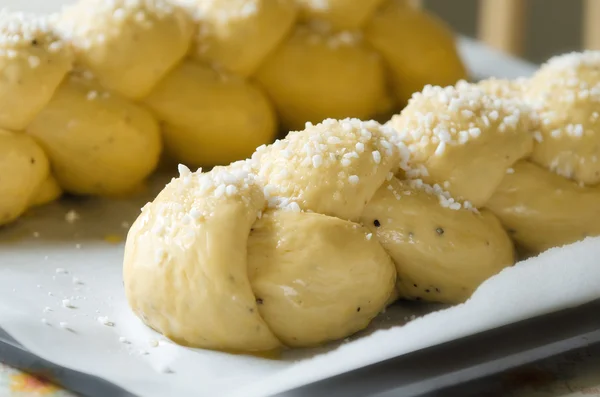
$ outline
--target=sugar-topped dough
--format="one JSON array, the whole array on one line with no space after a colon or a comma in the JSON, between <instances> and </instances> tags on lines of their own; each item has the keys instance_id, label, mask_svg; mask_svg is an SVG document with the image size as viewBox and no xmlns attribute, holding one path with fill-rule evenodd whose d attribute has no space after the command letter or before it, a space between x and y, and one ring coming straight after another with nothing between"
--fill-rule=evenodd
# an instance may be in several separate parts
<instances>
[{"instance_id":1,"label":"sugar-topped dough","mask_svg":"<svg viewBox=\"0 0 600 397\"><path fill-rule=\"evenodd\" d=\"M385 0L296 0L300 8L302 19L309 23L317 23L330 29L338 31L360 29L371 18L375 11Z\"/></svg>"},{"instance_id":2,"label":"sugar-topped dough","mask_svg":"<svg viewBox=\"0 0 600 397\"><path fill-rule=\"evenodd\" d=\"M272 207L288 209L294 211L307 210L348 220L357 220L368 202L385 179L389 177L392 169L400 162L401 154L393 142L393 132L373 121L365 122L355 119L336 120L328 119L316 126L309 123L304 131L290 132L285 139L280 140L271 145L258 149L252 158L258 163L258 176L265 187L265 194Z\"/></svg>"},{"instance_id":3,"label":"sugar-topped dough","mask_svg":"<svg viewBox=\"0 0 600 397\"><path fill-rule=\"evenodd\" d=\"M389 124L399 133L401 139L408 147L411 153L411 162L419 173L414 175L409 173L407 177L419 177L428 183L441 185L456 198L468 202L475 207L482 207L500 183L507 168L520 159L530 155L533 144L531 130L535 125L530 109L520 101L490 95L475 85L463 82L454 87L450 86L445 88L428 86L420 93L414 94L407 107L398 115L393 117Z\"/></svg>"},{"instance_id":4,"label":"sugar-topped dough","mask_svg":"<svg viewBox=\"0 0 600 397\"><path fill-rule=\"evenodd\" d=\"M129 231L124 260L124 282L128 300L134 312L149 326L181 344L197 347L234 351L265 351L277 348L281 345L260 315L248 278L247 245L250 229L265 205L262 189L256 186L244 167L235 165L227 167L217 167L207 173L192 173L185 167L180 167L182 176L169 183L153 202L147 205Z\"/></svg>"},{"instance_id":5,"label":"sugar-topped dough","mask_svg":"<svg viewBox=\"0 0 600 397\"><path fill-rule=\"evenodd\" d=\"M72 45L75 51L77 62L94 72L103 86L128 98L139 99L147 95L150 91L188 52L194 28L191 16L172 2L165 0L80 0L63 11L57 24L62 34Z\"/></svg>"},{"instance_id":6,"label":"sugar-topped dough","mask_svg":"<svg viewBox=\"0 0 600 397\"><path fill-rule=\"evenodd\" d=\"M379 113L387 111L391 105L386 88L386 79L384 65L380 55L365 44L360 32L325 33L301 25L265 62L257 72L256 79L265 89L274 103L280 116L283 127L288 130L301 129L306 121L317 123L327 118L339 119L349 117L368 119Z\"/></svg>"},{"instance_id":7,"label":"sugar-topped dough","mask_svg":"<svg viewBox=\"0 0 600 397\"><path fill-rule=\"evenodd\" d=\"M256 147L272 141L275 137L277 125L275 113L271 104L263 92L251 82L238 77L219 73L206 65L191 61L185 61L162 80L145 100L145 104L151 108L163 123L163 135L167 151L175 158L188 165L211 165L224 164L250 156Z\"/></svg>"},{"instance_id":8,"label":"sugar-topped dough","mask_svg":"<svg viewBox=\"0 0 600 397\"><path fill-rule=\"evenodd\" d=\"M72 53L53 31L47 18L42 18L20 13L11 13L3 9L0 13L0 127L20 132L48 102L58 86L72 65Z\"/></svg>"},{"instance_id":9,"label":"sugar-topped dough","mask_svg":"<svg viewBox=\"0 0 600 397\"><path fill-rule=\"evenodd\" d=\"M120 195L135 189L156 167L162 147L158 122L154 118L147 110L115 94L105 91L88 75L71 74L59 87L49 104L39 113L28 127L26 132L37 140L46 152L52 165L53 173L62 188L71 193L87 195Z\"/></svg>"},{"instance_id":10,"label":"sugar-topped dough","mask_svg":"<svg viewBox=\"0 0 600 397\"><path fill-rule=\"evenodd\" d=\"M243 76L248 76L254 73L267 56L286 38L296 20L297 8L294 0L214 0L210 1L192 0L187 0L197 15L198 25L192 56L199 60L208 62L215 66Z\"/></svg>"},{"instance_id":11,"label":"sugar-topped dough","mask_svg":"<svg viewBox=\"0 0 600 397\"><path fill-rule=\"evenodd\" d=\"M600 182L600 51L588 51L581 53L567 54L553 58L540 68L532 78L525 93L525 98L536 110L540 116L540 137L535 145L532 157L533 161L563 176L585 184L594 185Z\"/></svg>"}]
</instances>

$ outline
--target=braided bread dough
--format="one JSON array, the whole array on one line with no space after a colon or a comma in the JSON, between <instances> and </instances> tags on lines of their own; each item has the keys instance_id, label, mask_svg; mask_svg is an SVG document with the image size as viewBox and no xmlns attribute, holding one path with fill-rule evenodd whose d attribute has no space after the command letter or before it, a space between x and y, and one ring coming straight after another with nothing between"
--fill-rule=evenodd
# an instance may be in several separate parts
<instances>
[{"instance_id":1,"label":"braided bread dough","mask_svg":"<svg viewBox=\"0 0 600 397\"><path fill-rule=\"evenodd\" d=\"M164 141L170 157L190 165L217 165L248 157L257 146L271 142L278 129L301 129L306 120L318 122L327 117L388 117L395 105L388 87L387 69L395 69L378 51L362 38L366 26L383 4L383 0L354 1L328 0L326 11L315 2L296 0L80 0L49 18L0 11L0 128L31 134L48 153L53 172L25 206L42 204L59 197L62 191L78 194L118 195L132 191L153 171ZM162 142L156 140L157 121L161 122ZM81 81L82 75L93 80L88 90ZM149 108L151 115L130 100ZM90 103L81 100L85 90Z\"/></svg>"},{"instance_id":2,"label":"braided bread dough","mask_svg":"<svg viewBox=\"0 0 600 397\"><path fill-rule=\"evenodd\" d=\"M48 159L42 150L32 138L20 133L15 133L0 129L0 225L13 221L25 211L44 181L48 177L49 169Z\"/></svg>"},{"instance_id":3,"label":"braided bread dough","mask_svg":"<svg viewBox=\"0 0 600 397\"><path fill-rule=\"evenodd\" d=\"M441 206L433 188L418 181L419 189L394 180L393 170L407 166L406 147L398 140L394 131L377 123L349 119L338 121L329 119L318 125L307 124L305 131L291 132L286 138L266 147L259 148L251 159L204 173L192 173L181 165L180 178L173 180L157 198L145 208L128 235L124 265L125 288L132 308L147 324L173 339L187 345L237 351L267 350L281 346L312 346L349 335L362 329L390 302L399 296L443 302L461 302L481 282L514 262L512 243L496 218L489 212L476 213L471 209L455 210ZM446 266L434 255L449 252ZM420 282L420 290L409 286ZM419 236L410 236L409 227ZM447 227L441 234L436 228Z\"/></svg>"},{"instance_id":4,"label":"braided bread dough","mask_svg":"<svg viewBox=\"0 0 600 397\"><path fill-rule=\"evenodd\" d=\"M128 236L124 266L127 293L132 305L145 322L172 338L197 346L239 351L253 351L281 346L311 346L347 336L363 328L381 309L398 298L449 303L464 302L482 282L516 261L513 239L519 248L534 253L591 235L600 235L600 186L582 186L532 162L534 146L542 143L539 104L528 99L531 81L489 80L474 84L463 82L445 88L429 86L413 96L407 107L384 127L374 121L328 119L319 124L306 123L305 130L292 132L286 138L258 148L250 159L203 174L181 168L181 173L143 213ZM200 271L221 261L203 254L189 258L178 251L185 243L184 252L211 249L212 244L235 244L236 258L220 266L222 270L233 264L247 270L242 279L244 302L252 321L243 338L229 333L239 329L225 327L218 336L212 325L188 320L212 309L200 303L188 311L191 295L183 296L172 276L164 277L166 271L178 280L197 273L207 278L193 283L195 293L219 302L221 324L235 324L240 318L228 319L230 311L232 289L215 292L213 286L228 282L226 276ZM219 215L246 189L253 191L241 195L255 204L238 215L222 221ZM176 209L178 215L169 215L170 209ZM221 236L222 230L236 230ZM193 240L201 232L202 241ZM162 196L171 194L167 203Z\"/></svg>"},{"instance_id":5,"label":"braided bread dough","mask_svg":"<svg viewBox=\"0 0 600 397\"><path fill-rule=\"evenodd\" d=\"M23 130L32 119L49 101L55 90L71 67L72 55L68 48L59 39L49 26L47 19L42 19L27 15L12 13L2 10L0 14L0 34L4 39L0 41L0 128L4 128L17 131Z\"/></svg>"},{"instance_id":6,"label":"braided bread dough","mask_svg":"<svg viewBox=\"0 0 600 397\"><path fill-rule=\"evenodd\" d=\"M36 138L48 155L56 178L66 191L77 194L118 195L132 191L155 169L161 150L160 134L158 124L152 115L143 108L117 95L106 92L93 80L86 76L71 74L58 89L51 101L35 118L27 129L27 133Z\"/></svg>"}]
</instances>

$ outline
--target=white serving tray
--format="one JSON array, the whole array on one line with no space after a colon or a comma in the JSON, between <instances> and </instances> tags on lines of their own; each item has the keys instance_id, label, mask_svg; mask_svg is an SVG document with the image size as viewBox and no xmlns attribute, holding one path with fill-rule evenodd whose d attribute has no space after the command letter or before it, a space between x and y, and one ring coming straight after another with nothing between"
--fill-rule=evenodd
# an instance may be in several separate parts
<instances>
[{"instance_id":1,"label":"white serving tray","mask_svg":"<svg viewBox=\"0 0 600 397\"><path fill-rule=\"evenodd\" d=\"M291 351L278 361L184 348L174 345L145 327L130 312L124 298L121 277L122 243L113 243L117 237L124 238L127 229L122 226L132 222L145 202L152 199L164 184L164 180L157 176L148 192L135 199L111 201L98 199L62 201L37 210L17 223L0 231L0 329L4 329L5 350L0 349L0 356L12 348L28 352L50 363L104 380L132 394L143 396L264 396L287 392L302 386L390 359L530 318L600 299L600 267L595 259L600 255L600 239L594 239L552 251L507 270L485 283L467 304L429 314L440 307L420 305L396 305L376 319L371 327L349 341L316 349ZM527 63L507 57L468 39L460 39L461 51L473 75L478 78L492 76L511 78L530 75L536 67ZM31 11L47 12L56 10L61 0L0 0L0 5ZM117 395L116 391L108 392L97 382L87 389L83 386L77 389L91 395ZM71 210L77 211L81 218L72 224L65 221L65 214ZM97 317L106 317L115 325L107 326L99 323ZM70 299L76 309L62 307L62 299ZM422 317L403 326L413 316ZM74 276L84 284L73 283ZM152 347L152 341L159 341L158 347ZM124 337L129 343L119 342Z\"/></svg>"}]
</instances>

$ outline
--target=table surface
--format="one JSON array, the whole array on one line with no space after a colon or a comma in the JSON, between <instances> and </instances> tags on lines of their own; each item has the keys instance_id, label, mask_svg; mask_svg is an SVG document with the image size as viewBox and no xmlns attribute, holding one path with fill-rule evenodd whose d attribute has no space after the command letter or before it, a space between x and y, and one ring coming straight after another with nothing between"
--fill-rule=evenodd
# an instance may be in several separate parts
<instances>
[{"instance_id":1,"label":"table surface","mask_svg":"<svg viewBox=\"0 0 600 397\"><path fill-rule=\"evenodd\" d=\"M435 396L451 397L456 396L467 397L471 396L492 397L498 396L509 397L600 397L600 344L556 357L496 376L472 386L460 386L454 389L435 393ZM75 397L75 395L49 382L0 363L0 396L5 397Z\"/></svg>"}]
</instances>

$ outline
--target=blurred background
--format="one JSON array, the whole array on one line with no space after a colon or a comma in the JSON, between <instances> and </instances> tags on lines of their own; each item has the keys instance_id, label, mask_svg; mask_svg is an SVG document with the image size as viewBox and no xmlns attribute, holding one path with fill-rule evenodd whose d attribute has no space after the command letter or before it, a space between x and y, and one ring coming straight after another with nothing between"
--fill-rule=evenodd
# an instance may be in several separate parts
<instances>
[{"instance_id":1,"label":"blurred background","mask_svg":"<svg viewBox=\"0 0 600 397\"><path fill-rule=\"evenodd\" d=\"M505 47L497 42L510 42L510 35L523 37L521 41L515 38L515 49L504 49L535 63L539 63L554 55L596 46L594 39L600 40L593 22L586 25L586 19L591 20L598 15L593 8L600 8L600 0L435 0L423 0L423 6L437 14L449 23L455 31L471 37L478 37L481 32L478 28L480 19L485 15L490 19L486 25L488 38L492 35L496 43L490 43L497 47ZM505 29L508 37L503 39L498 36L504 34ZM510 22L503 26L503 18ZM489 6L487 13L482 9ZM587 30L588 38L584 39ZM598 20L600 26L600 16Z\"/></svg>"}]
</instances>

